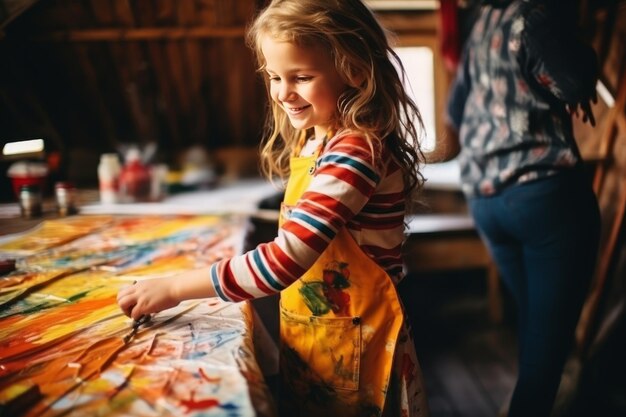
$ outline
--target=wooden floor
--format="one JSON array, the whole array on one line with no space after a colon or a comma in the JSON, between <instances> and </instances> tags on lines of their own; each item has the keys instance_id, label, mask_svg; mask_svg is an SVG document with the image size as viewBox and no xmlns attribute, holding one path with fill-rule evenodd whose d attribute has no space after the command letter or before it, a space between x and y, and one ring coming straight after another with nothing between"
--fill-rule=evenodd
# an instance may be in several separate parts
<instances>
[{"instance_id":1,"label":"wooden floor","mask_svg":"<svg viewBox=\"0 0 626 417\"><path fill-rule=\"evenodd\" d=\"M517 355L515 317L512 299L503 288L504 322L498 325L489 322L488 317L484 272L478 271L434 276L408 277L401 283L400 292L413 323L417 352L423 370L432 417L497 417L503 404L507 403L514 386L517 373ZM626 315L622 313L622 318L603 344L589 357L583 367L572 356L566 367L552 417L626 417L626 322Z\"/></svg>"},{"instance_id":2,"label":"wooden floor","mask_svg":"<svg viewBox=\"0 0 626 417\"><path fill-rule=\"evenodd\" d=\"M511 313L506 313L504 324L493 324L488 320L485 280L483 271L470 271L465 273L443 274L424 276L408 276L401 285L400 290L413 324L416 345L426 384L432 417L482 417L497 416L501 407L507 400L513 388L517 372L516 357L516 338Z\"/></svg>"}]
</instances>

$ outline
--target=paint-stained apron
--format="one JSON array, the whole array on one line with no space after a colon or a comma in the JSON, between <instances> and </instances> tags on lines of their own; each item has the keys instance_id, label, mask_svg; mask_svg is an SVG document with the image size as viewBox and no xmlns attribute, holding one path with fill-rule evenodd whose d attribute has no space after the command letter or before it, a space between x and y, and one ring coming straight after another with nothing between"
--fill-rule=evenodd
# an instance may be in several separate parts
<instances>
[{"instance_id":1,"label":"paint-stained apron","mask_svg":"<svg viewBox=\"0 0 626 417\"><path fill-rule=\"evenodd\" d=\"M386 272L362 251L352 236L344 227L338 233L312 267L298 280L281 292L280 310L281 370L280 408L282 416L312 416L320 417L378 416L383 415L427 416L427 408L422 390L421 375L409 333L403 324L404 314L394 284ZM307 157L292 157L290 163L291 171L281 212L281 223L291 216L291 209L308 187L316 167L317 155ZM401 355L397 360L403 363L394 365L394 355ZM396 369L395 378L391 378L393 365Z\"/></svg>"}]
</instances>

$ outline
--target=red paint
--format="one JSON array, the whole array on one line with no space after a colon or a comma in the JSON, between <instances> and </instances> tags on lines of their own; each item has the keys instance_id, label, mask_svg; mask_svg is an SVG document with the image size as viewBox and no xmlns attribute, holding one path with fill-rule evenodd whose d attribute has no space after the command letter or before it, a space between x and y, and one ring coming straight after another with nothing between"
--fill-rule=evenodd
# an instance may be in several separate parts
<instances>
[{"instance_id":1,"label":"red paint","mask_svg":"<svg viewBox=\"0 0 626 417\"><path fill-rule=\"evenodd\" d=\"M193 399L195 392L192 392L190 400L181 400L181 404L187 408L187 413L194 410L200 410L209 409L219 405L219 401L213 398L197 401Z\"/></svg>"},{"instance_id":2,"label":"red paint","mask_svg":"<svg viewBox=\"0 0 626 417\"><path fill-rule=\"evenodd\" d=\"M412 384L416 377L415 371L416 367L409 355L405 353L402 359L402 368L401 372L404 379L409 387Z\"/></svg>"}]
</instances>

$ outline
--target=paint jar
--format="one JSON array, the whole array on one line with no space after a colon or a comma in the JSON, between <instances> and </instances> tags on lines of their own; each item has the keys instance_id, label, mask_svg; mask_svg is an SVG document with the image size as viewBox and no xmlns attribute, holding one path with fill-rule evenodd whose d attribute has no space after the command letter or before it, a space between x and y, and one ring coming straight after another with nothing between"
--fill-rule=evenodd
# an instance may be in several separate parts
<instances>
[{"instance_id":1,"label":"paint jar","mask_svg":"<svg viewBox=\"0 0 626 417\"><path fill-rule=\"evenodd\" d=\"M57 211L60 216L66 216L78 213L77 212L77 208L76 189L72 183L68 182L57 182L55 185L55 191Z\"/></svg>"},{"instance_id":2,"label":"paint jar","mask_svg":"<svg viewBox=\"0 0 626 417\"><path fill-rule=\"evenodd\" d=\"M165 164L158 164L151 167L150 168L151 184L150 197L150 201L161 201L167 196L168 192L168 185L167 181L168 171L168 166Z\"/></svg>"},{"instance_id":3,"label":"paint jar","mask_svg":"<svg viewBox=\"0 0 626 417\"><path fill-rule=\"evenodd\" d=\"M35 185L22 185L20 189L19 198L20 207L22 216L26 218L32 218L42 216L42 198L41 189Z\"/></svg>"},{"instance_id":4,"label":"paint jar","mask_svg":"<svg viewBox=\"0 0 626 417\"><path fill-rule=\"evenodd\" d=\"M101 155L100 162L98 166L99 190L101 203L106 204L114 204L119 202L119 179L121 171L121 166L118 155L114 153L106 153Z\"/></svg>"},{"instance_id":5,"label":"paint jar","mask_svg":"<svg viewBox=\"0 0 626 417\"><path fill-rule=\"evenodd\" d=\"M42 192L46 189L46 185L48 173L48 169L45 163L24 161L20 161L12 164L7 172L8 177L12 179L11 180L15 196L19 201L19 196L21 187L26 185L39 187L40 192Z\"/></svg>"},{"instance_id":6,"label":"paint jar","mask_svg":"<svg viewBox=\"0 0 626 417\"><path fill-rule=\"evenodd\" d=\"M123 203L130 203L145 202L150 200L151 188L151 177L149 168L141 162L141 156L138 149L131 148L126 155L126 161L121 171L119 178L119 201Z\"/></svg>"}]
</instances>

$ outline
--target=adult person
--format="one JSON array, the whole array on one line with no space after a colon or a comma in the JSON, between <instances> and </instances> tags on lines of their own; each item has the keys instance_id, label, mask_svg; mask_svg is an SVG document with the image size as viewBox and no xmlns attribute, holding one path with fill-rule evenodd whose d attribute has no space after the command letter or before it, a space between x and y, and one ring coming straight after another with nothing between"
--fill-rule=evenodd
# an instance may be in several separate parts
<instances>
[{"instance_id":1,"label":"adult person","mask_svg":"<svg viewBox=\"0 0 626 417\"><path fill-rule=\"evenodd\" d=\"M448 110L449 133L427 159L449 159L458 152L462 187L475 223L516 303L518 323L519 373L508 411L509 417L524 416L542 417L550 415L565 361L573 345L575 329L596 261L600 225L598 205L576 144L572 127L572 114L581 115L583 120L595 124L590 102L594 100L597 75L597 60L593 49L577 40L567 10L571 3L534 0L484 0L479 16L465 45L463 56L450 92Z\"/></svg>"}]
</instances>

